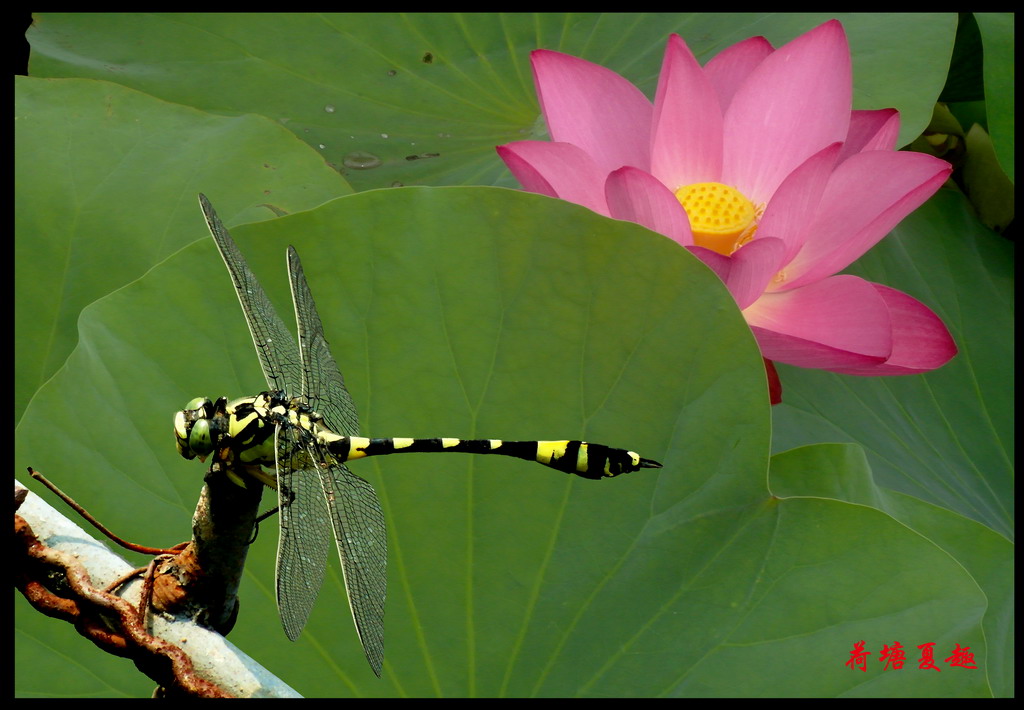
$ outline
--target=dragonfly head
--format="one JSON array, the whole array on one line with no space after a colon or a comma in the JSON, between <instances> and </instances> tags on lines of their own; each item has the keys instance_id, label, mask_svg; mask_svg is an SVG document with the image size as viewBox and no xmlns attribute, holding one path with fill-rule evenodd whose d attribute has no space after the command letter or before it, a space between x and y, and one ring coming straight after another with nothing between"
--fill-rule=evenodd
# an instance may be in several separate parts
<instances>
[{"instance_id":1,"label":"dragonfly head","mask_svg":"<svg viewBox=\"0 0 1024 710\"><path fill-rule=\"evenodd\" d=\"M174 420L174 429L178 451L185 458L190 460L197 457L202 461L217 448L222 438L228 433L227 422L226 397L221 397L215 403L207 398L196 398L189 402L183 410L176 413Z\"/></svg>"}]
</instances>

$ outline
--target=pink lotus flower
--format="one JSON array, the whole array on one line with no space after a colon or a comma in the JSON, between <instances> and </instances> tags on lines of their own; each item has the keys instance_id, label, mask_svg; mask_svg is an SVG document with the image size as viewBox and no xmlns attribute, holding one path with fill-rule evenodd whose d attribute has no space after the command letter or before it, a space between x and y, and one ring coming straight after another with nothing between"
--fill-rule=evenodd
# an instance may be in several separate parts
<instances>
[{"instance_id":1,"label":"pink lotus flower","mask_svg":"<svg viewBox=\"0 0 1024 710\"><path fill-rule=\"evenodd\" d=\"M524 189L578 203L609 217L637 222L684 245L718 274L735 298L767 359L856 375L915 374L942 366L957 350L945 326L929 308L902 292L849 275L835 275L869 249L941 186L952 170L948 163L925 154L894 151L900 118L895 110L851 111L851 65L849 48L841 24L833 19L775 50L763 37L750 38L724 50L701 68L681 37L670 36L653 105L636 87L610 69L547 49L531 53L535 82L552 141L521 141L496 148Z\"/></svg>"}]
</instances>

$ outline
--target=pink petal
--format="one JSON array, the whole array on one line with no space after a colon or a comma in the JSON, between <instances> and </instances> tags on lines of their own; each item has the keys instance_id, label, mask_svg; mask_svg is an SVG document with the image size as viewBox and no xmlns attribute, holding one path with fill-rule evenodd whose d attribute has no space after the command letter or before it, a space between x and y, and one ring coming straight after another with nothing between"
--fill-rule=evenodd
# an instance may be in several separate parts
<instances>
[{"instance_id":1,"label":"pink petal","mask_svg":"<svg viewBox=\"0 0 1024 710\"><path fill-rule=\"evenodd\" d=\"M922 153L887 151L871 151L855 154L839 165L833 173L822 197L817 217L812 221L808 238L800 252L786 267L787 279L786 288L797 288L840 271L872 247L910 213L930 197L944 183L951 171L951 166L944 161Z\"/></svg>"},{"instance_id":2,"label":"pink petal","mask_svg":"<svg viewBox=\"0 0 1024 710\"><path fill-rule=\"evenodd\" d=\"M732 266L731 258L707 248L693 245L686 248L706 265L725 283L727 282Z\"/></svg>"},{"instance_id":3,"label":"pink petal","mask_svg":"<svg viewBox=\"0 0 1024 710\"><path fill-rule=\"evenodd\" d=\"M708 79L685 43L678 35L671 35L666 49L654 106L654 128L651 151L651 173L660 180L673 192L683 186L698 182L718 181L721 174L722 148L722 118L717 97Z\"/></svg>"},{"instance_id":4,"label":"pink petal","mask_svg":"<svg viewBox=\"0 0 1024 710\"><path fill-rule=\"evenodd\" d=\"M776 236L786 242L786 251L781 264L788 264L799 251L806 238L811 219L816 215L821 198L842 147L840 143L834 143L812 156L787 176L776 191L766 208L758 227L758 234Z\"/></svg>"},{"instance_id":5,"label":"pink petal","mask_svg":"<svg viewBox=\"0 0 1024 710\"><path fill-rule=\"evenodd\" d=\"M782 240L768 237L756 239L742 247L729 257L704 247L692 246L687 248L717 274L729 290L740 309L746 308L761 296L767 283L779 268L785 251L785 245Z\"/></svg>"},{"instance_id":6,"label":"pink petal","mask_svg":"<svg viewBox=\"0 0 1024 710\"><path fill-rule=\"evenodd\" d=\"M887 359L892 349L890 314L884 299L870 283L852 275L839 275L798 289L776 293L766 293L743 312L757 339L764 357L798 366L835 370L870 367Z\"/></svg>"},{"instance_id":7,"label":"pink petal","mask_svg":"<svg viewBox=\"0 0 1024 710\"><path fill-rule=\"evenodd\" d=\"M629 165L650 171L650 139L652 104L633 84L609 69L572 56L548 50L535 50L531 55L535 84L552 140L576 145L590 155L605 174L624 165Z\"/></svg>"},{"instance_id":8,"label":"pink petal","mask_svg":"<svg viewBox=\"0 0 1024 710\"><path fill-rule=\"evenodd\" d=\"M839 160L841 162L853 154L870 150L893 150L898 137L900 124L899 113L894 109L884 109L880 110L856 110L851 113L851 121L847 137Z\"/></svg>"},{"instance_id":9,"label":"pink petal","mask_svg":"<svg viewBox=\"0 0 1024 710\"><path fill-rule=\"evenodd\" d=\"M936 369L950 360L957 352L956 346L947 328L933 311L909 295L880 284L871 284L880 294L888 306L893 329L893 350L887 361L874 367L841 369L836 371L858 375L893 375L916 374Z\"/></svg>"},{"instance_id":10,"label":"pink petal","mask_svg":"<svg viewBox=\"0 0 1024 710\"><path fill-rule=\"evenodd\" d=\"M749 38L722 50L705 65L704 72L715 88L723 114L724 114L738 88L764 59L774 51L772 46L763 36Z\"/></svg>"},{"instance_id":11,"label":"pink petal","mask_svg":"<svg viewBox=\"0 0 1024 710\"><path fill-rule=\"evenodd\" d=\"M684 246L694 244L688 217L679 201L664 184L648 173L632 167L624 167L609 174L605 187L606 198L610 216L616 219L632 221L665 235Z\"/></svg>"},{"instance_id":12,"label":"pink petal","mask_svg":"<svg viewBox=\"0 0 1024 710\"><path fill-rule=\"evenodd\" d=\"M761 297L768 283L781 266L786 250L786 243L781 239L769 237L759 237L743 246L731 255L732 266L725 282L736 301L740 309L745 309Z\"/></svg>"},{"instance_id":13,"label":"pink petal","mask_svg":"<svg viewBox=\"0 0 1024 710\"><path fill-rule=\"evenodd\" d=\"M525 190L570 201L585 206L598 213L607 216L608 210L604 195L605 174L583 150L571 144L540 141L520 141L496 147L499 155Z\"/></svg>"},{"instance_id":14,"label":"pink petal","mask_svg":"<svg viewBox=\"0 0 1024 710\"><path fill-rule=\"evenodd\" d=\"M722 183L738 187L754 204L767 203L783 179L808 158L832 143L846 139L851 109L851 74L849 49L841 24L832 20L791 41L771 54L758 65L736 93L724 117L723 131L725 136Z\"/></svg>"}]
</instances>

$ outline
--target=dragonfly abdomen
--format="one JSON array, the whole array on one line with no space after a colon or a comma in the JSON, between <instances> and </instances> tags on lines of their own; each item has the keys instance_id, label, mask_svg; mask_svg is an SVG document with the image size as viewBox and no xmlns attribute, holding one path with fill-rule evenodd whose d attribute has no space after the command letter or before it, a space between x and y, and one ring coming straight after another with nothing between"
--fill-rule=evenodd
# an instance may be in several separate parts
<instances>
[{"instance_id":1,"label":"dragonfly abdomen","mask_svg":"<svg viewBox=\"0 0 1024 710\"><path fill-rule=\"evenodd\" d=\"M549 441L508 441L496 439L422 438L389 438L340 437L328 443L331 452L340 459L349 460L370 456L417 452L424 453L438 452L505 455L536 462L554 469L592 479L611 477L645 468L661 468L660 463L640 457L636 452L575 440Z\"/></svg>"}]
</instances>

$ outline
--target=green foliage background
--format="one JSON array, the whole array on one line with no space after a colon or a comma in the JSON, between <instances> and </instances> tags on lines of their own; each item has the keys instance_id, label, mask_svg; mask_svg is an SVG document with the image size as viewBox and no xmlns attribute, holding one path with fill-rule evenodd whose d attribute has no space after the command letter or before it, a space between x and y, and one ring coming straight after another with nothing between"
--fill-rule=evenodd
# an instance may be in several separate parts
<instances>
[{"instance_id":1,"label":"green foliage background","mask_svg":"<svg viewBox=\"0 0 1024 710\"><path fill-rule=\"evenodd\" d=\"M942 190L850 270L918 297L941 315L961 350L948 366L924 376L870 379L781 367L785 403L768 412L758 350L726 290L697 260L658 234L518 190L493 150L498 143L545 136L530 78L529 51L540 46L575 54L617 70L652 97L667 33L681 33L702 62L733 42L760 33L778 45L826 20L828 15L259 15L41 14L32 26L30 76L16 78L16 470L38 467L128 539L163 546L186 538L203 471L171 446L170 417L191 397L250 394L264 386L241 315L198 208L196 193L208 194L287 321L290 316L283 254L289 242L301 253L332 346L370 435L584 438L637 449L666 467L596 484L489 457L395 457L354 465L379 491L390 528L385 677L376 680L361 657L335 561L307 632L293 645L281 634L273 602L274 535L261 535L250 555L234 642L306 696L1004 696L1013 694L1012 247L978 223L961 194ZM841 15L854 54L855 108L899 108L904 145L920 134L946 81L957 23L956 15ZM16 693L21 696L140 696L152 685L125 660L105 656L64 625L38 615L16 600ZM881 671L877 659L883 645L899 641L913 662L919 644L935 642L940 661L958 644L971 647L978 669ZM993 57L1012 57L1012 19L995 14L978 23ZM1013 101L986 87L992 125L1012 125ZM854 642L874 652L868 674L843 667ZM993 131L999 161L1012 166L1012 148Z\"/></svg>"}]
</instances>

